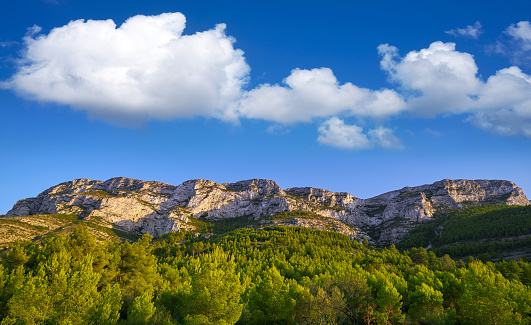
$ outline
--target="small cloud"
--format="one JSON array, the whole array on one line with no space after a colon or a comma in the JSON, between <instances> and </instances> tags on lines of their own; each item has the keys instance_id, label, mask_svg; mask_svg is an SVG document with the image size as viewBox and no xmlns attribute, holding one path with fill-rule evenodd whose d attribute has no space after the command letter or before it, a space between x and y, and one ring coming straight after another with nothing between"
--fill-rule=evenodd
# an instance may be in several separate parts
<instances>
[{"instance_id":1,"label":"small cloud","mask_svg":"<svg viewBox=\"0 0 531 325\"><path fill-rule=\"evenodd\" d=\"M330 146L343 149L366 149L372 147L367 135L363 134L363 130L361 127L354 125L346 125L343 120L336 117L334 117L321 124L321 125L318 129L319 135L317 141L320 143Z\"/></svg>"},{"instance_id":2,"label":"small cloud","mask_svg":"<svg viewBox=\"0 0 531 325\"><path fill-rule=\"evenodd\" d=\"M270 125L266 130L267 133L274 135L281 135L288 134L290 131L291 130L287 128L286 125L280 124L272 124L274 125Z\"/></svg>"},{"instance_id":3,"label":"small cloud","mask_svg":"<svg viewBox=\"0 0 531 325\"><path fill-rule=\"evenodd\" d=\"M27 28L27 31L24 38L26 41L28 40L42 31L42 27L41 27L37 25L33 25L33 26Z\"/></svg>"},{"instance_id":4,"label":"small cloud","mask_svg":"<svg viewBox=\"0 0 531 325\"><path fill-rule=\"evenodd\" d=\"M514 65L531 66L531 25L529 21L521 21L516 24L513 24L508 27L494 44L487 47L487 51L491 53L501 54L507 57Z\"/></svg>"},{"instance_id":5,"label":"small cloud","mask_svg":"<svg viewBox=\"0 0 531 325\"><path fill-rule=\"evenodd\" d=\"M474 25L468 25L464 28L458 28L447 31L444 33L449 34L458 37L460 36L474 39L478 39L479 35L483 33L481 24L479 21L475 21Z\"/></svg>"},{"instance_id":6,"label":"small cloud","mask_svg":"<svg viewBox=\"0 0 531 325\"><path fill-rule=\"evenodd\" d=\"M486 52L489 54L506 54L507 50L507 46L502 41L498 40L496 43L488 45L485 46Z\"/></svg>"},{"instance_id":7,"label":"small cloud","mask_svg":"<svg viewBox=\"0 0 531 325\"><path fill-rule=\"evenodd\" d=\"M522 50L527 51L531 51L531 25L529 21L520 21L518 24L513 24L506 29L505 33L510 36L521 45Z\"/></svg>"},{"instance_id":8,"label":"small cloud","mask_svg":"<svg viewBox=\"0 0 531 325\"><path fill-rule=\"evenodd\" d=\"M394 135L391 129L386 128L382 126L378 126L377 128L369 130L368 133L370 140L374 145L385 149L396 150L400 150L405 149L401 142L401 140Z\"/></svg>"},{"instance_id":9,"label":"small cloud","mask_svg":"<svg viewBox=\"0 0 531 325\"><path fill-rule=\"evenodd\" d=\"M427 128L422 132L425 134L430 135L436 137L440 137L444 135L444 133L434 130L430 129L431 128Z\"/></svg>"},{"instance_id":10,"label":"small cloud","mask_svg":"<svg viewBox=\"0 0 531 325\"><path fill-rule=\"evenodd\" d=\"M317 141L320 143L330 146L342 149L349 149L356 150L369 149L375 147L379 147L394 150L400 150L404 148L400 140L391 132L393 131L382 126L369 130L367 134L363 133L363 128L356 125L348 125L342 120L336 117L334 117L322 123L318 130L319 134Z\"/></svg>"},{"instance_id":11,"label":"small cloud","mask_svg":"<svg viewBox=\"0 0 531 325\"><path fill-rule=\"evenodd\" d=\"M13 41L2 41L4 42L0 42L0 47L6 48L20 44L19 42Z\"/></svg>"}]
</instances>

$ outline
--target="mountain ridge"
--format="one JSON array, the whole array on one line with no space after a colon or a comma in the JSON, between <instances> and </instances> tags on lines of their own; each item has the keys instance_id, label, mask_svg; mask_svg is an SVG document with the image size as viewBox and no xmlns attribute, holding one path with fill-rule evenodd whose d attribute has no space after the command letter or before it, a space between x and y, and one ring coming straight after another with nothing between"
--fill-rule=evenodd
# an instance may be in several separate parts
<instances>
[{"instance_id":1,"label":"mountain ridge","mask_svg":"<svg viewBox=\"0 0 531 325\"><path fill-rule=\"evenodd\" d=\"M77 179L61 183L44 191L34 198L19 200L4 217L10 218L41 214L58 214L75 215L83 219L101 219L109 226L130 233L160 235L170 232L183 230L194 231L196 220L214 221L233 218L245 218L265 224L262 218L289 212L300 211L322 219L319 223L300 220L300 216L285 220L280 224L339 229L357 241L367 238L380 246L398 242L413 228L437 214L454 209L465 209L469 206L489 204L530 205L529 201L521 189L512 182L503 180L457 180L445 179L433 183L391 191L366 199L360 199L346 192L334 192L324 189L309 187L292 187L284 190L273 180L253 179L230 183L219 183L203 179L188 180L178 186L156 181L145 181L122 177L116 177L105 181L86 179ZM336 223L340 222L352 229L347 231Z\"/></svg>"}]
</instances>

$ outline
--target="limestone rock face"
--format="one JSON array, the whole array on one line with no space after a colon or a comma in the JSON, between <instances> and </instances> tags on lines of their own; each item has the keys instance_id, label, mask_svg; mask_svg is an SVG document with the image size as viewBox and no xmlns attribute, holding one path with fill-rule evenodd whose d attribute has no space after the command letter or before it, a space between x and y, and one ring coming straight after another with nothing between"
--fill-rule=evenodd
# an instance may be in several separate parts
<instances>
[{"instance_id":1,"label":"limestone rock face","mask_svg":"<svg viewBox=\"0 0 531 325\"><path fill-rule=\"evenodd\" d=\"M512 182L500 180L444 180L428 185L404 188L367 199L357 198L345 192L332 192L327 190L308 187L297 187L284 190L273 180L255 179L223 184L201 179L187 181L178 186L152 181L144 181L118 177L103 181L79 179L59 184L43 192L36 197L20 200L5 217L15 217L39 214L73 214L85 218L98 218L123 230L140 234L147 232L153 235L160 235L168 232L194 229L192 219L201 217L213 220L241 217L258 220L263 217L290 211L303 211L325 218L320 221L297 218L281 221L286 225L295 225L341 232L359 240L367 237L362 230L375 234L371 240L378 244L385 244L397 242L419 223L429 219L437 213L453 209L464 209L471 205L491 204L524 205L530 204L523 191Z\"/></svg>"},{"instance_id":2,"label":"limestone rock face","mask_svg":"<svg viewBox=\"0 0 531 325\"><path fill-rule=\"evenodd\" d=\"M380 237L374 239L380 244L396 243L420 222L427 220L439 212L443 212L453 209L464 209L470 206L489 204L522 205L530 205L529 201L521 189L511 182L502 180L452 180L446 179L432 184L414 187L405 187L399 190L386 193L363 201L361 205L352 208L346 221L350 224L356 224L363 229L370 227L379 227Z\"/></svg>"}]
</instances>

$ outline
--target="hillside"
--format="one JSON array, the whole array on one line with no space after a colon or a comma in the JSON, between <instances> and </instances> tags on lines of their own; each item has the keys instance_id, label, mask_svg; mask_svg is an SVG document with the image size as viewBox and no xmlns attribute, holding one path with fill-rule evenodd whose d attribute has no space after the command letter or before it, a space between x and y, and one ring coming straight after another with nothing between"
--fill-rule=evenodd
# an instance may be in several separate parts
<instances>
[{"instance_id":1,"label":"hillside","mask_svg":"<svg viewBox=\"0 0 531 325\"><path fill-rule=\"evenodd\" d=\"M531 206L513 206L487 205L438 215L414 229L397 244L397 248L408 249L415 247L426 247L433 251L439 256L447 254L453 257L462 258L470 255L479 256L485 260L504 258L509 259L517 259L523 257L531 257Z\"/></svg>"},{"instance_id":2,"label":"hillside","mask_svg":"<svg viewBox=\"0 0 531 325\"><path fill-rule=\"evenodd\" d=\"M103 181L79 179L54 186L35 197L21 200L0 220L4 225L2 240L5 245L16 239L30 239L50 233L68 232L69 224L86 223L96 236L103 239L109 236L115 239L137 238L147 232L155 236L172 232L191 231L206 236L218 235L240 227L261 227L277 225L302 227L339 232L359 242L367 239L370 243L381 246L399 242L414 228L449 212L490 205L507 206L526 206L530 204L523 191L512 182L497 180L444 180L428 185L404 188L367 199L360 199L348 193L308 187L282 189L275 181L258 179L222 184L207 180L189 180L177 186L159 182L137 180L119 177Z\"/></svg>"},{"instance_id":3,"label":"hillside","mask_svg":"<svg viewBox=\"0 0 531 325\"><path fill-rule=\"evenodd\" d=\"M0 249L7 247L17 241L31 240L38 241L48 237L62 235L69 235L79 226L86 226L89 232L99 241L110 241L114 242L131 241L136 241L139 237L138 235L124 232L99 218L81 218L75 215L59 214L37 214L26 216L0 218Z\"/></svg>"},{"instance_id":4,"label":"hillside","mask_svg":"<svg viewBox=\"0 0 531 325\"><path fill-rule=\"evenodd\" d=\"M35 198L20 200L0 223L0 291L0 319L2 323L183 324L450 324L526 324L531 322L531 264L520 257L531 256L531 206L520 188L508 181L487 181L445 180L429 185L405 188L364 200L348 194L312 188L281 189L274 181L254 180L222 184L201 180L188 181L178 186L123 178L115 178L107 181L77 180L52 187ZM153 240L146 232L157 234ZM480 258L462 258L470 254ZM454 260L446 254L464 259Z\"/></svg>"}]
</instances>

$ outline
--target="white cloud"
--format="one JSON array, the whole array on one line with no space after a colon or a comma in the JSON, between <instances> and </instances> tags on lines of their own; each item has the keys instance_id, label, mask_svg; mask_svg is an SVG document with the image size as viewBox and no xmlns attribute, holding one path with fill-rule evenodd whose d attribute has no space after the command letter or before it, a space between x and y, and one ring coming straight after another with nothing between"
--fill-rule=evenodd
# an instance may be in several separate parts
<instances>
[{"instance_id":1,"label":"white cloud","mask_svg":"<svg viewBox=\"0 0 531 325\"><path fill-rule=\"evenodd\" d=\"M382 69L388 72L391 78L412 94L408 100L408 109L420 115L427 116L445 112L462 112L473 103L471 97L476 94L481 86L481 82L476 76L478 69L472 55L455 50L455 43L434 42L426 49L410 52L403 58L398 58L398 50L394 47L384 44L378 47L379 53L382 57L381 65Z\"/></svg>"},{"instance_id":2,"label":"white cloud","mask_svg":"<svg viewBox=\"0 0 531 325\"><path fill-rule=\"evenodd\" d=\"M502 109L495 111L480 111L468 117L467 120L477 127L487 131L505 136L523 136L531 138L531 117L528 113L526 116L522 116L511 109Z\"/></svg>"},{"instance_id":3,"label":"white cloud","mask_svg":"<svg viewBox=\"0 0 531 325\"><path fill-rule=\"evenodd\" d=\"M156 16L136 16L129 19L118 28L113 21L78 20L52 30L46 35L40 35L41 28L37 26L30 27L23 43L26 49L19 71L4 85L31 99L62 104L87 111L91 116L124 124L129 124L150 119L168 119L195 116L204 116L236 121L239 117L260 119L282 123L310 122L313 118L333 116L339 114L367 117L385 117L402 111L405 107L403 99L393 89L374 90L358 87L350 83L340 84L330 68L306 70L296 69L284 80L284 85L263 84L248 92L241 90L248 78L250 69L241 51L233 47L234 39L224 34L225 24L219 24L212 30L184 36L185 16L179 13L169 13Z\"/></svg>"},{"instance_id":4,"label":"white cloud","mask_svg":"<svg viewBox=\"0 0 531 325\"><path fill-rule=\"evenodd\" d=\"M409 52L404 58L400 58L396 48L385 44L379 46L378 50L382 57L381 64L382 69L388 72L391 79L397 82L410 95L407 99L407 110L422 116L434 116L438 114L454 114L467 113L472 115L467 119L480 128L504 135L524 135L531 138L531 77L523 72L517 66L501 70L484 82L477 76L478 70L472 55L455 50L455 44L451 43L434 42L426 49Z\"/></svg>"},{"instance_id":5,"label":"white cloud","mask_svg":"<svg viewBox=\"0 0 531 325\"><path fill-rule=\"evenodd\" d=\"M381 67L398 86L397 90L361 88L349 82L341 84L330 68L294 69L282 84L262 84L248 92L242 89L249 77L250 69L241 50L234 48L235 39L225 34L225 24L220 24L209 30L184 36L185 16L179 13L167 13L156 16L134 16L118 27L111 21L77 20L42 35L39 26L30 27L23 40L24 52L17 72L6 82L0 83L0 87L12 89L28 99L62 104L87 111L90 116L122 124L137 124L150 119L167 119L200 116L236 121L240 118L259 119L279 123L268 128L268 132L277 132L286 124L311 121L326 118L319 128L319 142L336 147L356 149L376 147L400 149L402 145L390 129L379 127L364 133L360 126L346 124L336 116L380 119L406 111L420 116L433 117L439 114L469 114L468 121L483 129L506 135L531 135L531 77L517 67L504 68L484 81L478 76L478 68L471 54L457 51L454 43L433 42L429 47L400 56L397 48L386 44L380 45ZM508 27L505 33L520 45L521 53L531 50L531 25L527 20ZM478 21L474 26L447 32L475 38L482 32Z\"/></svg>"},{"instance_id":6,"label":"white cloud","mask_svg":"<svg viewBox=\"0 0 531 325\"><path fill-rule=\"evenodd\" d=\"M124 120L145 120L151 118L166 119L190 116L213 116L225 119L234 119L227 108L240 98L242 86L248 78L249 68L245 61L242 51L233 47L234 39L224 34L225 24L219 24L213 29L191 35L182 35L185 25L185 16L179 13L168 13L155 16L137 16L130 18L118 28L112 20L100 21L73 21L63 27L55 28L47 35L34 35L41 30L34 26L24 39L26 50L20 69L6 85L30 99L69 105L77 109L85 109L90 115L105 119L128 123Z\"/></svg>"},{"instance_id":7,"label":"white cloud","mask_svg":"<svg viewBox=\"0 0 531 325\"><path fill-rule=\"evenodd\" d=\"M330 68L320 68L309 70L295 69L284 81L284 85L277 85L263 84L248 92L240 103L238 110L238 114L243 117L268 120L280 123L308 122L317 117L327 117L342 113L348 115L354 115L362 117L383 117L400 112L405 108L403 100L395 91L387 89L381 90L372 90L358 87L350 83L340 84Z\"/></svg>"},{"instance_id":8,"label":"white cloud","mask_svg":"<svg viewBox=\"0 0 531 325\"><path fill-rule=\"evenodd\" d=\"M387 149L398 150L403 149L403 146L401 142L392 132L392 130L380 126L374 129L369 130L365 135L362 128L356 125L348 125L342 120L336 117L333 117L322 123L318 130L319 134L317 141L320 143L330 146L342 149L350 149L355 150L368 149L376 146Z\"/></svg>"},{"instance_id":9,"label":"white cloud","mask_svg":"<svg viewBox=\"0 0 531 325\"><path fill-rule=\"evenodd\" d=\"M474 108L478 111L472 115L468 120L478 127L488 131L508 136L521 135L531 138L531 76L524 73L517 67L512 67L500 70L493 76L489 77L480 94Z\"/></svg>"},{"instance_id":10,"label":"white cloud","mask_svg":"<svg viewBox=\"0 0 531 325\"><path fill-rule=\"evenodd\" d=\"M371 144L367 136L363 133L363 129L361 127L354 125L346 125L343 120L336 117L334 117L322 123L318 129L319 135L317 141L328 146L345 149L366 149L371 147Z\"/></svg>"},{"instance_id":11,"label":"white cloud","mask_svg":"<svg viewBox=\"0 0 531 325\"><path fill-rule=\"evenodd\" d=\"M521 46L524 51L531 51L531 25L529 21L520 21L519 23L511 25L506 29L505 33L509 35L519 42L520 42Z\"/></svg>"},{"instance_id":12,"label":"white cloud","mask_svg":"<svg viewBox=\"0 0 531 325\"><path fill-rule=\"evenodd\" d=\"M500 38L495 45L490 48L495 52L502 54L508 57L514 65L518 65L527 66L527 67L531 66L531 23L528 21L521 21L516 24L512 24L503 32L510 37L506 37Z\"/></svg>"},{"instance_id":13,"label":"white cloud","mask_svg":"<svg viewBox=\"0 0 531 325\"><path fill-rule=\"evenodd\" d=\"M446 33L455 36L461 36L469 38L478 39L479 35L483 33L481 24L479 21L475 21L474 25L468 25L464 28L458 28L447 31L444 32Z\"/></svg>"},{"instance_id":14,"label":"white cloud","mask_svg":"<svg viewBox=\"0 0 531 325\"><path fill-rule=\"evenodd\" d=\"M377 128L369 130L368 133L371 142L376 146L392 150L400 150L404 148L401 142L401 140L394 135L391 129L386 128L382 126L377 127Z\"/></svg>"}]
</instances>

